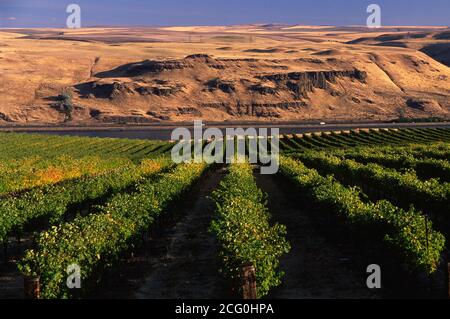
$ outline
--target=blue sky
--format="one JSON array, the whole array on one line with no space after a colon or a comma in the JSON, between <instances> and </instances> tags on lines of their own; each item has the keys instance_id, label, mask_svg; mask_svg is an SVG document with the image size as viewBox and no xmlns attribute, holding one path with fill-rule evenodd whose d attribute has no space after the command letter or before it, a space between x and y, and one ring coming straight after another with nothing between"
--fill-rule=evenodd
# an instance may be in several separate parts
<instances>
[{"instance_id":1,"label":"blue sky","mask_svg":"<svg viewBox=\"0 0 450 319\"><path fill-rule=\"evenodd\" d=\"M61 0L0 0L0 27L64 27L67 16L65 9L69 3L79 4L82 9L82 26L109 25L139 25L146 26L189 25L223 25L253 23L277 23L323 25L360 25L365 24L367 16L366 7L373 2L382 6L382 25L450 25L450 0L320 0L164 0L73 0L69 1Z\"/></svg>"}]
</instances>

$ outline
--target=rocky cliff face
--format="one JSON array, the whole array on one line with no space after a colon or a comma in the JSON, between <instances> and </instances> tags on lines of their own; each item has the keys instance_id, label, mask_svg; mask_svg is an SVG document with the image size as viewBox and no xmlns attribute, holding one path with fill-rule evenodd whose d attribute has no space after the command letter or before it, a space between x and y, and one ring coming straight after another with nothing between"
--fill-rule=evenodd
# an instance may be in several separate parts
<instances>
[{"instance_id":1,"label":"rocky cliff face","mask_svg":"<svg viewBox=\"0 0 450 319\"><path fill-rule=\"evenodd\" d=\"M116 68L95 74L95 80L75 85L74 89L79 98L79 103L86 105L100 101L119 106L129 103L140 107L144 122L175 120L184 117L208 117L207 113L218 114L223 117L270 118L282 119L284 114L303 114L311 104L311 97L318 91L331 97L340 97L340 86L346 83L348 87L360 87L366 84L367 72L356 68L341 69L337 70L326 62L318 59L280 60L234 59L216 59L208 55L196 54L179 60L157 61L149 60L123 65ZM105 122L111 121L112 117L97 110L94 119ZM306 71L298 71L304 64L313 66L316 70Z\"/></svg>"},{"instance_id":2,"label":"rocky cliff face","mask_svg":"<svg viewBox=\"0 0 450 319\"><path fill-rule=\"evenodd\" d=\"M71 92L73 108L70 118L72 122L129 123L136 124L172 121L189 121L200 118L210 121L237 120L327 120L382 119L404 117L420 117L435 116L448 117L450 113L449 90L444 89L448 74L440 72L431 62L406 56L401 62L403 69L410 68L413 82L403 75L396 72L393 62L389 64L378 55L368 54L356 62L332 57L328 53L318 58L280 59L219 59L203 54L190 55L179 60L147 60L124 64L111 69L92 73L90 78L65 89ZM421 77L415 80L427 67L433 72L436 83L432 91L425 93L410 85L421 86L420 81L427 81ZM51 102L58 93L55 89L44 87L36 91L35 95L42 101L52 107ZM6 123L20 122L23 118L16 118L0 112L0 121ZM29 113L49 112L44 105L32 107ZM67 117L67 109L59 115L54 115L55 121L62 121L62 116ZM59 110L53 107L52 112Z\"/></svg>"}]
</instances>

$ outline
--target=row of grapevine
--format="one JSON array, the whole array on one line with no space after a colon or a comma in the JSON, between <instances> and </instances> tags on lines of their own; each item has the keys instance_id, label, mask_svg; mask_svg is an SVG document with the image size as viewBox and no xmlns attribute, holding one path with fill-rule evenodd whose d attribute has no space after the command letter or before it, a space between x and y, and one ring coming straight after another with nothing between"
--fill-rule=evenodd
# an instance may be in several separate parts
<instances>
[{"instance_id":1,"label":"row of grapevine","mask_svg":"<svg viewBox=\"0 0 450 319\"><path fill-rule=\"evenodd\" d=\"M4 194L23 191L31 188L54 184L67 180L78 178L84 176L89 176L98 175L118 168L122 166L126 166L131 164L130 160L126 158L113 158L103 159L99 157L90 156L79 158L73 158L69 156L60 156L53 159L43 159L39 157L31 157L19 159L7 160L0 161L0 196L4 196Z\"/></svg>"},{"instance_id":2,"label":"row of grapevine","mask_svg":"<svg viewBox=\"0 0 450 319\"><path fill-rule=\"evenodd\" d=\"M220 256L223 265L222 272L232 283L239 283L241 266L248 264L254 265L256 271L257 293L259 298L263 297L274 287L280 285L283 273L279 271L279 258L291 249L285 238L286 230L285 226L277 224L273 226L270 225L270 215L266 206L266 196L257 186L254 179L251 164L234 164L230 166L228 175L223 179L218 190L214 192L212 197L216 204L216 218L213 222L211 228L216 236L220 247Z\"/></svg>"},{"instance_id":3,"label":"row of grapevine","mask_svg":"<svg viewBox=\"0 0 450 319\"><path fill-rule=\"evenodd\" d=\"M390 130L380 130L374 135L379 137L383 143L381 144L394 144L401 145L407 143L426 143L438 141L448 141L450 137L449 130L435 129L392 129Z\"/></svg>"},{"instance_id":4,"label":"row of grapevine","mask_svg":"<svg viewBox=\"0 0 450 319\"><path fill-rule=\"evenodd\" d=\"M59 222L66 214L71 206L78 205L90 200L99 199L111 193L115 193L135 184L141 178L152 175L160 171L169 165L169 161L163 160L156 161L147 160L142 162L139 166L133 165L125 166L98 176L92 177L83 177L59 184L36 188L24 193L17 197L14 196L2 198L0 202L0 241L7 243L8 237L15 233L20 233L25 226L37 219L44 219L50 221L51 224Z\"/></svg>"},{"instance_id":5,"label":"row of grapevine","mask_svg":"<svg viewBox=\"0 0 450 319\"><path fill-rule=\"evenodd\" d=\"M310 150L316 150L342 148L357 147L361 147L371 145L401 145L407 143L425 143L445 141L450 141L450 130L440 129L394 129L386 130L388 129L372 130L363 130L343 132L334 132L306 134L292 136L284 135L280 144L282 151L289 152L294 152Z\"/></svg>"},{"instance_id":6,"label":"row of grapevine","mask_svg":"<svg viewBox=\"0 0 450 319\"><path fill-rule=\"evenodd\" d=\"M439 264L445 244L445 239L443 235L433 229L432 223L424 215L412 208L407 211L395 206L386 200L375 202L362 201L362 194L355 188L346 187L338 182L331 176L323 177L315 170L307 168L302 162L282 156L280 163L281 174L294 183L300 193L317 206L337 214L360 231L368 233L382 240L400 254L412 269L419 269L429 273L435 272Z\"/></svg>"},{"instance_id":7,"label":"row of grapevine","mask_svg":"<svg viewBox=\"0 0 450 319\"><path fill-rule=\"evenodd\" d=\"M406 208L413 204L418 208L428 213L434 213L443 217L449 221L448 209L450 201L450 183L440 183L438 179L420 180L414 171L400 172L394 169L390 169L373 163L365 165L351 160L344 160L323 152L296 154L292 156L299 159L309 166L318 169L321 173L332 174L352 185L358 185L364 187L369 187L373 192L378 191L380 197L386 198L400 206Z\"/></svg>"},{"instance_id":8,"label":"row of grapevine","mask_svg":"<svg viewBox=\"0 0 450 319\"><path fill-rule=\"evenodd\" d=\"M126 157L136 161L146 157L157 156L169 152L173 145L167 142L110 138L96 138L65 136L57 136L34 134L0 133L0 145L2 149L0 156L1 159L18 159L33 156L39 156L43 158L54 158L63 155L71 156L75 158L89 156Z\"/></svg>"},{"instance_id":9,"label":"row of grapevine","mask_svg":"<svg viewBox=\"0 0 450 319\"><path fill-rule=\"evenodd\" d=\"M142 234L148 231L158 217L168 208L170 204L177 201L181 195L191 188L203 173L207 166L203 164L184 164L178 166L172 171L156 178L152 178L141 184L135 192L120 194L113 197L101 208L99 213L77 218L73 222L60 224L41 234L38 240L36 249L28 251L19 266L23 274L27 276L40 276L42 294L43 298L64 298L71 297L73 292L66 285L67 267L73 264L78 265L82 270L82 280L85 285L83 289L90 289L88 283L98 280L103 272L117 263L124 254L134 248L135 244L139 243Z\"/></svg>"},{"instance_id":10,"label":"row of grapevine","mask_svg":"<svg viewBox=\"0 0 450 319\"><path fill-rule=\"evenodd\" d=\"M346 149L347 148L328 150L331 153L339 156L354 155L374 156L399 157L411 158L417 160L431 160L448 161L450 158L450 144L442 142L436 142L438 143L418 144L409 144L405 146L393 146L389 145L379 146L365 146Z\"/></svg>"},{"instance_id":11,"label":"row of grapevine","mask_svg":"<svg viewBox=\"0 0 450 319\"><path fill-rule=\"evenodd\" d=\"M342 156L347 159L351 159L364 164L375 163L387 167L399 170L406 169L414 169L418 175L424 179L437 178L444 182L450 182L450 162L431 158L419 159L415 158L411 155L404 155L382 154L374 152L370 154L368 154L362 151L357 150L355 151L347 152Z\"/></svg>"},{"instance_id":12,"label":"row of grapevine","mask_svg":"<svg viewBox=\"0 0 450 319\"><path fill-rule=\"evenodd\" d=\"M431 159L450 160L450 143L435 143L433 144L421 144L413 145L409 147L403 147L397 150L393 149L388 149L388 153L394 154L401 153L406 155L410 155L416 158L425 159L429 158Z\"/></svg>"}]
</instances>

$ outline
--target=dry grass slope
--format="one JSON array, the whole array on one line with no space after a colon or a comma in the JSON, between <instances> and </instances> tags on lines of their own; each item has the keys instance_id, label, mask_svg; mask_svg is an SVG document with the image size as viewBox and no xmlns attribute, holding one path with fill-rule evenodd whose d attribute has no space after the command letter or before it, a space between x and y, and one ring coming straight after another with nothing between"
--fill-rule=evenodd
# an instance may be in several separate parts
<instances>
[{"instance_id":1,"label":"dry grass slope","mask_svg":"<svg viewBox=\"0 0 450 319\"><path fill-rule=\"evenodd\" d=\"M449 29L432 27L395 27L380 29L372 32L360 27L328 27L270 25L152 28L98 28L75 30L35 29L0 30L0 124L56 124L68 120L66 108L61 101L61 95L69 96L72 123L148 123L185 121L200 117L206 120L307 120L311 119L332 120L386 120L401 117L433 117L450 118L450 106Z\"/></svg>"}]
</instances>

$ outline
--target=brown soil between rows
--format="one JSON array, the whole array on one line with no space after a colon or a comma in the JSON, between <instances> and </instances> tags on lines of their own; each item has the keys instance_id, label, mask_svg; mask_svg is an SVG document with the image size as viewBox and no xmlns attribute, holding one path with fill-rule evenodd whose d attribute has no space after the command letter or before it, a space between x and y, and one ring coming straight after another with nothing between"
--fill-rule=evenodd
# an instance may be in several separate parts
<instances>
[{"instance_id":1,"label":"brown soil between rows","mask_svg":"<svg viewBox=\"0 0 450 319\"><path fill-rule=\"evenodd\" d=\"M268 206L272 216L272 221L287 225L287 238L291 245L291 251L281 259L280 269L285 272L282 285L274 290L268 298L281 299L365 299L381 298L381 292L367 289L366 280L368 275L365 270L369 264L365 264L359 257L361 253L344 241L332 242L326 235L325 228L329 227L328 221L314 218L302 207L302 203L288 195L289 191L284 183L279 180L277 176L256 174L258 186L268 194Z\"/></svg>"},{"instance_id":2,"label":"brown soil between rows","mask_svg":"<svg viewBox=\"0 0 450 319\"><path fill-rule=\"evenodd\" d=\"M136 251L133 256L117 269L117 273L111 278L105 278L106 282L93 294L93 298L105 298L168 299L195 299L228 298L229 288L219 272L220 265L214 235L208 231L213 215L215 207L213 202L209 197L214 189L216 189L223 176L223 170L213 170L202 179L186 199L189 203L182 216L176 223L162 228L159 234Z\"/></svg>"}]
</instances>

